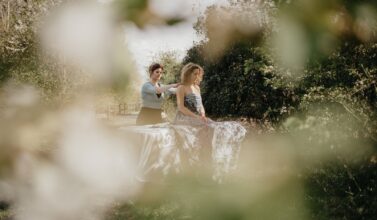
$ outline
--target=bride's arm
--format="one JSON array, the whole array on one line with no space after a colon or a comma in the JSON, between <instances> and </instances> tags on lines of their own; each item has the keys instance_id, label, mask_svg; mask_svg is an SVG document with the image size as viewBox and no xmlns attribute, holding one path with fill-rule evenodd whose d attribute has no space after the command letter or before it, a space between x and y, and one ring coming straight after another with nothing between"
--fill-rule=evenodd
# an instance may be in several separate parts
<instances>
[{"instance_id":1,"label":"bride's arm","mask_svg":"<svg viewBox=\"0 0 377 220\"><path fill-rule=\"evenodd\" d=\"M202 117L207 117L205 115L205 111L203 103L201 103L200 114ZM201 95L201 93L199 85L197 85L195 86L197 90L198 90L200 95Z\"/></svg>"},{"instance_id":2,"label":"bride's arm","mask_svg":"<svg viewBox=\"0 0 377 220\"><path fill-rule=\"evenodd\" d=\"M200 112L202 117L206 117L205 110L203 104L202 104Z\"/></svg>"},{"instance_id":3,"label":"bride's arm","mask_svg":"<svg viewBox=\"0 0 377 220\"><path fill-rule=\"evenodd\" d=\"M193 117L198 118L198 115L197 115L184 106L184 90L183 86L179 86L177 90L176 97L177 95L177 102L178 110L184 114L188 116L189 116Z\"/></svg>"}]
</instances>

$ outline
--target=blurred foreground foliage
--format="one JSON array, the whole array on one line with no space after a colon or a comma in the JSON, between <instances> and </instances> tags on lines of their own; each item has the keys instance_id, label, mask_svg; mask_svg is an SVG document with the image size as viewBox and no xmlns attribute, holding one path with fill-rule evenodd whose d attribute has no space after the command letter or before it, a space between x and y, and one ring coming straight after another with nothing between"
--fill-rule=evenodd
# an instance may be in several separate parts
<instances>
[{"instance_id":1,"label":"blurred foreground foliage","mask_svg":"<svg viewBox=\"0 0 377 220\"><path fill-rule=\"evenodd\" d=\"M181 64L173 54L162 55L160 60L168 73L163 80L167 83L179 81L179 68L187 62L194 62L204 66L205 74L202 84L203 99L208 116L216 118L244 118L272 124L278 142L269 142L271 135L260 141L259 145L254 142L257 138L253 136L246 142L240 163L246 162L238 175L221 186L207 179L189 174L189 178L175 179L162 186L157 183L145 187L140 199L130 204L118 206L108 215L109 219L317 219L372 219L376 216L377 194L376 184L377 176L377 118L376 8L375 1L310 1L306 0L288 1L273 1L233 0L228 7L210 7L195 25L197 32L206 38L189 50ZM1 18L0 55L1 84L12 82L31 84L42 91L45 102L68 102L87 80L86 76L73 74L78 70L44 57L38 51L35 25L40 15L47 13L51 7L62 1L0 1ZM120 11L119 21L131 21L142 27L150 23L171 24L183 18L162 18L151 12L146 1L113 1ZM168 109L174 108L166 103Z\"/></svg>"}]
</instances>

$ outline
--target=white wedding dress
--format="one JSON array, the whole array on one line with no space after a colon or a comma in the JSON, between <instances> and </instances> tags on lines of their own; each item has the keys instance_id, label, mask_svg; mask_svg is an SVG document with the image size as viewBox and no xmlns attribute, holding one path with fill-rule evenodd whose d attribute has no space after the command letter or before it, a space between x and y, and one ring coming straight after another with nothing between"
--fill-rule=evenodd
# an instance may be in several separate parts
<instances>
[{"instance_id":1,"label":"white wedding dress","mask_svg":"<svg viewBox=\"0 0 377 220\"><path fill-rule=\"evenodd\" d=\"M140 146L139 150L139 167L142 174L140 180L148 180L154 175L159 173L166 175L172 172L179 173L182 169L208 166L209 161L212 167L212 178L220 182L222 177L236 168L238 158L241 148L241 144L246 134L246 130L240 123L232 121L218 122L208 119L207 124L199 119L187 116L178 111L175 119L173 123L163 123L154 125L136 126L125 127L120 129L129 131L138 137ZM192 93L184 96L184 106L198 115L202 104L200 95Z\"/></svg>"}]
</instances>

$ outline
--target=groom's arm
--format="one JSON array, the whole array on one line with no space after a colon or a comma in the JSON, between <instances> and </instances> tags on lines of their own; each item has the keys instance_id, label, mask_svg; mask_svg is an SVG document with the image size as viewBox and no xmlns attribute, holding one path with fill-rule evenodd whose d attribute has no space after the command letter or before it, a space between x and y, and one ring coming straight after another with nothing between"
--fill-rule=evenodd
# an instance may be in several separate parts
<instances>
[{"instance_id":1,"label":"groom's arm","mask_svg":"<svg viewBox=\"0 0 377 220\"><path fill-rule=\"evenodd\" d=\"M176 90L173 88L177 88L179 84L177 82L176 84L162 85L161 86L162 89L166 96L168 96L176 94Z\"/></svg>"},{"instance_id":2,"label":"groom's arm","mask_svg":"<svg viewBox=\"0 0 377 220\"><path fill-rule=\"evenodd\" d=\"M144 84L142 88L142 92L149 94L161 94L163 92L161 88L156 87L149 83L145 84Z\"/></svg>"}]
</instances>

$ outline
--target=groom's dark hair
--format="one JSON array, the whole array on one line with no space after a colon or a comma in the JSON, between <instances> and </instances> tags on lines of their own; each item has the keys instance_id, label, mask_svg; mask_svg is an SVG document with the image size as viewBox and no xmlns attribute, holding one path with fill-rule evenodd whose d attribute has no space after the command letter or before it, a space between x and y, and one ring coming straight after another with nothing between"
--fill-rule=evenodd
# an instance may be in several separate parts
<instances>
[{"instance_id":1,"label":"groom's dark hair","mask_svg":"<svg viewBox=\"0 0 377 220\"><path fill-rule=\"evenodd\" d=\"M154 63L150 65L149 68L149 73L150 77L151 75L155 70L160 68L163 69L163 66L161 64L157 63Z\"/></svg>"}]
</instances>

